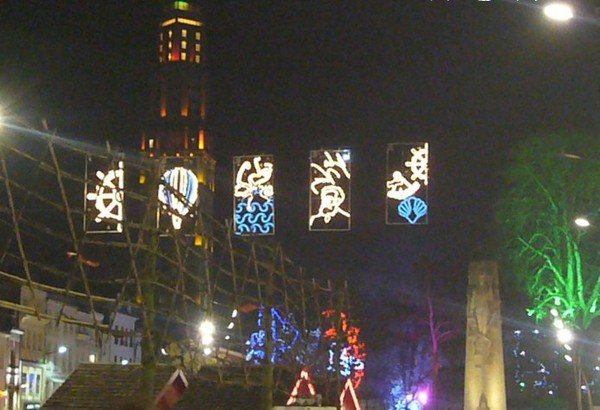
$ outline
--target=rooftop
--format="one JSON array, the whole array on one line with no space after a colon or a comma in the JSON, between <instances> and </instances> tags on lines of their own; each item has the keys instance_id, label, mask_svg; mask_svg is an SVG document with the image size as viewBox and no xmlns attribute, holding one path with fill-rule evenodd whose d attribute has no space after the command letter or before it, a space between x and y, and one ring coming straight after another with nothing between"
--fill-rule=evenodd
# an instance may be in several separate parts
<instances>
[{"instance_id":1,"label":"rooftop","mask_svg":"<svg viewBox=\"0 0 600 410\"><path fill-rule=\"evenodd\" d=\"M139 365L97 364L81 364L67 380L46 402L41 408L47 410L67 410L71 409L84 410L114 410L125 409L127 405L140 402L140 378L143 370ZM175 406L175 410L197 410L200 402L203 409L214 410L228 409L245 410L257 410L262 409L262 389L258 387L247 387L234 383L219 383L207 380L202 375L195 377L187 377L189 384L182 398ZM176 369L170 366L158 366L156 372L154 397L159 394Z\"/></svg>"}]
</instances>

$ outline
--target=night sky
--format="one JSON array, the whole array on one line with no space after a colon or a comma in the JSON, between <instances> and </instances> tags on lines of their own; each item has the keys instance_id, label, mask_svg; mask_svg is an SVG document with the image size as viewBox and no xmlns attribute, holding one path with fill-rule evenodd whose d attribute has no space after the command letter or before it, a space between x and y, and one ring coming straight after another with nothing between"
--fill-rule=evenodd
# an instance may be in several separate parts
<instances>
[{"instance_id":1,"label":"night sky","mask_svg":"<svg viewBox=\"0 0 600 410\"><path fill-rule=\"evenodd\" d=\"M202 3L208 26L209 126L218 165L217 189L220 218L231 218L231 156L261 153L274 154L276 165L277 238L293 259L318 278L346 278L354 284L363 321L377 324L395 317L394 307L418 296L415 262L423 257L436 262L439 291L464 310L467 264L474 258L493 257L493 206L507 149L529 135L561 131L600 134L600 24L582 19L563 26L543 19L539 1L413 0L315 0L243 1L207 0ZM113 145L136 151L151 85L147 67L157 61L156 32L162 8L160 1L30 1L0 0L0 101L5 108L35 123L42 117L63 136L99 142L109 139ZM353 148L352 227L351 232L309 233L307 229L309 149L346 147ZM384 212L386 143L428 141L430 146L429 226L386 226ZM585 13L591 12L593 3L581 3ZM371 339L386 337L380 332L369 335Z\"/></svg>"}]
</instances>

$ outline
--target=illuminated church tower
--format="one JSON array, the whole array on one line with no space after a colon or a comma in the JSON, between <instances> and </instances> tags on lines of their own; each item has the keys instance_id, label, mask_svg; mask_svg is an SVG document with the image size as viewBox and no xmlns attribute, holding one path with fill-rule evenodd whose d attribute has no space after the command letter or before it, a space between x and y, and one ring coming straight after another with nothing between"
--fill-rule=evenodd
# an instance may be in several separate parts
<instances>
[{"instance_id":1,"label":"illuminated church tower","mask_svg":"<svg viewBox=\"0 0 600 410\"><path fill-rule=\"evenodd\" d=\"M142 136L141 151L149 157L159 158L165 157L165 168L183 167L193 172L198 180L198 204L202 212L212 214L214 191L215 162L208 149L206 126L207 100L206 80L207 72L205 57L205 27L199 7L187 1L171 1L166 7L159 26L157 50L157 66L154 71L151 105L148 119Z\"/></svg>"}]
</instances>

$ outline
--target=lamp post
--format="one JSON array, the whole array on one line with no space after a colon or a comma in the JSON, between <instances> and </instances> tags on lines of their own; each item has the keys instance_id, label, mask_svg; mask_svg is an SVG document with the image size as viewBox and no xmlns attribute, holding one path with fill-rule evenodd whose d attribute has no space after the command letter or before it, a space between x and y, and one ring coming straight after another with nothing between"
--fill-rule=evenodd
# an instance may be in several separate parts
<instances>
[{"instance_id":1,"label":"lamp post","mask_svg":"<svg viewBox=\"0 0 600 410\"><path fill-rule=\"evenodd\" d=\"M68 352L68 347L64 345L60 345L56 350L47 351L43 355L41 359L43 364L44 376L44 381L43 385L45 390L44 395L44 399L48 398L51 393L53 389L48 388L50 387L49 381L47 376L50 372L49 360L48 360L50 356L56 354L63 355ZM54 363L52 369L52 373L54 373Z\"/></svg>"},{"instance_id":2,"label":"lamp post","mask_svg":"<svg viewBox=\"0 0 600 410\"><path fill-rule=\"evenodd\" d=\"M19 381L20 373L18 364L16 363L15 352L11 350L10 359L10 363L6 371L6 381L8 402L7 406L8 410L15 410L16 396L19 389Z\"/></svg>"}]
</instances>

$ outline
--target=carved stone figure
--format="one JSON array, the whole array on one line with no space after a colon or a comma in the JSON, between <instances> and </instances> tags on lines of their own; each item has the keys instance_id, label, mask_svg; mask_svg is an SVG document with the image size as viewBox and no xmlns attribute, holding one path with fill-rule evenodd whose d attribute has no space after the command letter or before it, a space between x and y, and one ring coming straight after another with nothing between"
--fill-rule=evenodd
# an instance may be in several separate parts
<instances>
[{"instance_id":1,"label":"carved stone figure","mask_svg":"<svg viewBox=\"0 0 600 410\"><path fill-rule=\"evenodd\" d=\"M472 262L469 267L469 278L467 310L467 330L465 372L465 391L464 410L506 410L506 399L500 307L497 264L491 261Z\"/></svg>"}]
</instances>

